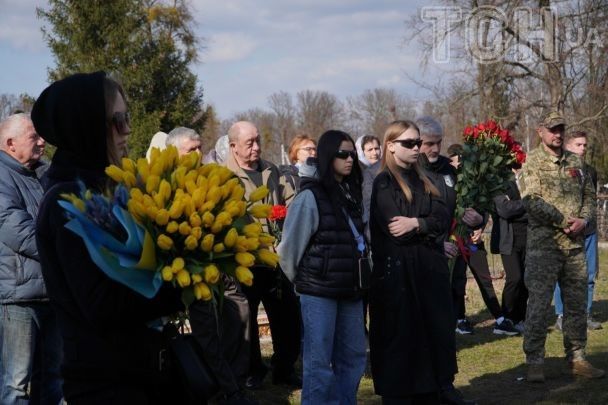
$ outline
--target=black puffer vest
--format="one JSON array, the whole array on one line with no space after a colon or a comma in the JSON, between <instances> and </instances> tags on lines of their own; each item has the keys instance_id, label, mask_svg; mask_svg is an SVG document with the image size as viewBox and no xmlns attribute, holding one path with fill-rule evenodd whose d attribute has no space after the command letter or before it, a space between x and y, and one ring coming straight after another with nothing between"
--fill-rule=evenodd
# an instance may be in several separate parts
<instances>
[{"instance_id":1,"label":"black puffer vest","mask_svg":"<svg viewBox=\"0 0 608 405\"><path fill-rule=\"evenodd\" d=\"M319 225L317 231L312 237L305 253L299 264L295 282L296 291L301 294L340 299L353 299L361 297L361 293L355 286L355 276L358 266L358 259L359 255L354 237L346 219L342 220L337 218L329 197L320 184L316 182L307 182L302 188L311 190L315 197L319 213ZM363 223L360 217L351 217L359 233L363 232Z\"/></svg>"}]
</instances>

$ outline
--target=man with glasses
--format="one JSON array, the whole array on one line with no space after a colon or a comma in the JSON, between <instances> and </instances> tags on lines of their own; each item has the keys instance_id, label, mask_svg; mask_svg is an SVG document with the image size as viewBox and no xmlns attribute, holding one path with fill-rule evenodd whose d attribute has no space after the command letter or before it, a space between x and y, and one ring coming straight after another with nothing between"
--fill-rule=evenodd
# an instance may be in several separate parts
<instances>
[{"instance_id":1,"label":"man with glasses","mask_svg":"<svg viewBox=\"0 0 608 405\"><path fill-rule=\"evenodd\" d=\"M263 304L269 321L273 344L274 353L272 357L273 384L283 384L301 388L302 379L294 372L294 365L300 353L301 324L299 308L293 285L286 278L280 268L274 269L264 266L255 266L251 268L255 280L251 287L244 286L243 290L249 302L250 314L250 333L251 341L249 376L244 385L250 389L260 389L268 370L261 358L257 318L259 303ZM275 165L261 158L260 136L256 127L251 122L238 121L228 131L229 149L225 166L235 173L245 188L247 196L259 186L266 185L270 191L263 203L276 205L288 205L294 197L294 191L281 175ZM266 219L259 219L266 232L271 232Z\"/></svg>"},{"instance_id":2,"label":"man with glasses","mask_svg":"<svg viewBox=\"0 0 608 405\"><path fill-rule=\"evenodd\" d=\"M563 342L566 354L564 372L589 378L604 377L604 370L595 368L584 358L587 339L587 276L584 251L584 231L586 226L595 216L595 202L593 186L584 172L584 167L580 157L563 149L563 139L565 128L565 119L557 112L552 112L544 118L537 129L541 144L529 154L522 170L521 193L528 216L526 269L524 278L529 294L523 346L528 367L527 380L533 382L544 382L544 372L543 368L548 319L553 292L559 280L564 303L563 328Z\"/></svg>"}]
</instances>

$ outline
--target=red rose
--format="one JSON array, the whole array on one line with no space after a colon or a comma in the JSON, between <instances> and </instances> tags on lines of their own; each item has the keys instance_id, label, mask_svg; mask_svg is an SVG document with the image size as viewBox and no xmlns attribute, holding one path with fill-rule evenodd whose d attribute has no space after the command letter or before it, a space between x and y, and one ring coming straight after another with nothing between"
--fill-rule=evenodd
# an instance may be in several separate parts
<instances>
[{"instance_id":1,"label":"red rose","mask_svg":"<svg viewBox=\"0 0 608 405\"><path fill-rule=\"evenodd\" d=\"M489 131L493 132L499 128L496 122L492 120L488 120L486 123L486 126Z\"/></svg>"},{"instance_id":2,"label":"red rose","mask_svg":"<svg viewBox=\"0 0 608 405\"><path fill-rule=\"evenodd\" d=\"M465 137L467 136L471 136L473 133L473 128L471 126L467 126L466 128L465 126L464 133Z\"/></svg>"},{"instance_id":3,"label":"red rose","mask_svg":"<svg viewBox=\"0 0 608 405\"><path fill-rule=\"evenodd\" d=\"M286 216L287 210L286 206L282 205L273 205L270 212L268 219L272 221L283 220Z\"/></svg>"},{"instance_id":4,"label":"red rose","mask_svg":"<svg viewBox=\"0 0 608 405\"><path fill-rule=\"evenodd\" d=\"M475 140L476 139L479 137L480 131L478 128L479 127L475 127L476 128L473 128L472 132L473 132L472 136Z\"/></svg>"},{"instance_id":5,"label":"red rose","mask_svg":"<svg viewBox=\"0 0 608 405\"><path fill-rule=\"evenodd\" d=\"M482 123L480 123L477 125L477 129L481 132L485 131L486 130L486 126Z\"/></svg>"},{"instance_id":6,"label":"red rose","mask_svg":"<svg viewBox=\"0 0 608 405\"><path fill-rule=\"evenodd\" d=\"M519 164L521 164L525 163L526 159L526 154L521 149L515 152L516 160Z\"/></svg>"}]
</instances>

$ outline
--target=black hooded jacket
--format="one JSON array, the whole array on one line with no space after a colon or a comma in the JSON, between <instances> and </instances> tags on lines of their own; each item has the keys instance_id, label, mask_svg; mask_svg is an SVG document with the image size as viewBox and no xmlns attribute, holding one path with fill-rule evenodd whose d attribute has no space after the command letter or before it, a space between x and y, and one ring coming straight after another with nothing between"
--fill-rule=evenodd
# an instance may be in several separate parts
<instances>
[{"instance_id":1,"label":"black hooded jacket","mask_svg":"<svg viewBox=\"0 0 608 405\"><path fill-rule=\"evenodd\" d=\"M64 395L67 401L78 398L94 399L99 392L124 389L142 393L142 397L150 397L160 377L151 360L151 352L148 347L157 337L145 323L180 309L179 294L170 286L163 287L155 298L149 300L130 289L108 278L92 261L82 239L64 227L67 219L64 211L57 203L61 193L78 191L76 180L82 180L89 189L102 190L108 182L103 170L108 164L106 149L106 115L104 97L104 73L78 74L54 83L44 90L33 107L32 118L37 131L47 142L56 146L57 150L44 182L46 191L37 220L37 239L43 275L51 302L56 312L63 340L63 359Z\"/></svg>"}]
</instances>

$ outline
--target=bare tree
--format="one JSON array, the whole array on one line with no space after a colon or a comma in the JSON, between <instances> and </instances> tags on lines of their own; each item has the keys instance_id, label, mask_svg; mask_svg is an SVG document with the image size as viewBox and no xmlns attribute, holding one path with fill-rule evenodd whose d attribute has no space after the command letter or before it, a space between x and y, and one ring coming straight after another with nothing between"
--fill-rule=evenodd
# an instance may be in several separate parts
<instances>
[{"instance_id":1,"label":"bare tree","mask_svg":"<svg viewBox=\"0 0 608 405\"><path fill-rule=\"evenodd\" d=\"M382 138L384 131L390 122L397 119L414 119L416 114L415 107L413 103L397 93L394 89L384 88L374 88L376 89L367 90L355 97L347 97L348 116L353 132L359 135L372 135Z\"/></svg>"},{"instance_id":2,"label":"bare tree","mask_svg":"<svg viewBox=\"0 0 608 405\"><path fill-rule=\"evenodd\" d=\"M24 93L18 96L11 94L0 94L0 120L2 120L13 114L17 112L30 112L32 107L35 100L30 96Z\"/></svg>"},{"instance_id":3,"label":"bare tree","mask_svg":"<svg viewBox=\"0 0 608 405\"><path fill-rule=\"evenodd\" d=\"M338 100L336 96L324 91L318 91L306 90L296 94L297 104L297 120L298 128L303 131L308 133L314 137L317 137L327 130L332 129L338 129L342 128L344 121L344 109L342 103Z\"/></svg>"}]
</instances>

